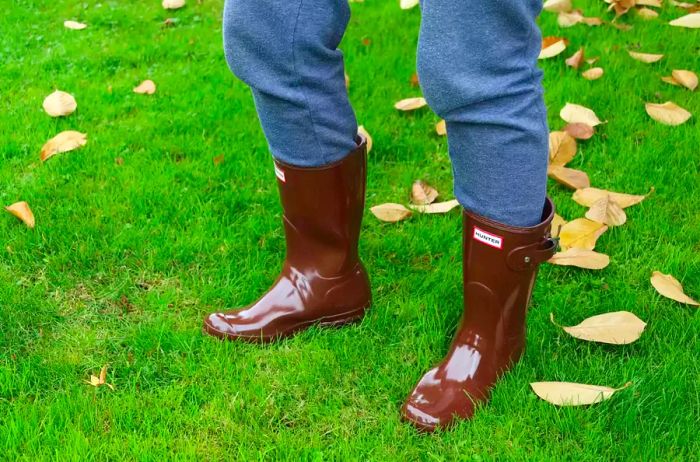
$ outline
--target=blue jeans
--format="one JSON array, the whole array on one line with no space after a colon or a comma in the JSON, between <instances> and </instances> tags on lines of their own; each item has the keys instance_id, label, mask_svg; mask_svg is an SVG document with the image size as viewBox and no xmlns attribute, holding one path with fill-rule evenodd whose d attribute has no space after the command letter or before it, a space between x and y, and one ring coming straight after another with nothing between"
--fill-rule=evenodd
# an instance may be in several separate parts
<instances>
[{"instance_id":1,"label":"blue jeans","mask_svg":"<svg viewBox=\"0 0 700 462\"><path fill-rule=\"evenodd\" d=\"M417 68L423 94L432 110L446 121L449 151L453 167L455 196L463 207L477 214L511 226L532 226L540 221L546 190L546 174L548 154L548 132L540 71L536 66L541 44L541 35L535 21L541 9L541 0L421 0L422 20L418 47ZM356 119L345 88L343 56L338 47L350 18L350 9L346 0L227 0L224 15L224 44L227 61L233 73L251 87L259 117L273 156L283 162L300 167L324 166L339 161L355 147Z\"/></svg>"}]
</instances>

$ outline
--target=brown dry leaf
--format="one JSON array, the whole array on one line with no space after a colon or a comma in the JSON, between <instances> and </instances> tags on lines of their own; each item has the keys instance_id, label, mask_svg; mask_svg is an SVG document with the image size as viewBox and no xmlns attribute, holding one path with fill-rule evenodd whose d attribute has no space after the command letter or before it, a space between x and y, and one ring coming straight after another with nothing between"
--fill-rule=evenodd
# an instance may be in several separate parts
<instances>
[{"instance_id":1,"label":"brown dry leaf","mask_svg":"<svg viewBox=\"0 0 700 462\"><path fill-rule=\"evenodd\" d=\"M560 112L560 117L565 121L569 123L583 123L589 125L590 127L594 127L602 123L598 118L594 111L590 109L580 105L570 103L566 103Z\"/></svg>"},{"instance_id":2,"label":"brown dry leaf","mask_svg":"<svg viewBox=\"0 0 700 462\"><path fill-rule=\"evenodd\" d=\"M577 51L570 57L565 60L566 65L575 68L573 69L578 69L581 65L585 58L585 54L584 47L582 47Z\"/></svg>"},{"instance_id":3,"label":"brown dry leaf","mask_svg":"<svg viewBox=\"0 0 700 462\"><path fill-rule=\"evenodd\" d=\"M27 202L21 201L6 207L5 208L8 212L23 222L27 226L33 229L35 226L35 218Z\"/></svg>"},{"instance_id":4,"label":"brown dry leaf","mask_svg":"<svg viewBox=\"0 0 700 462\"><path fill-rule=\"evenodd\" d=\"M603 24L604 23L602 19L597 17L582 17L581 22L589 26L599 26Z\"/></svg>"},{"instance_id":5,"label":"brown dry leaf","mask_svg":"<svg viewBox=\"0 0 700 462\"><path fill-rule=\"evenodd\" d=\"M676 19L669 22L669 24L673 26L688 28L700 28L700 12L695 12Z\"/></svg>"},{"instance_id":6,"label":"brown dry leaf","mask_svg":"<svg viewBox=\"0 0 700 462\"><path fill-rule=\"evenodd\" d=\"M665 297L669 298L678 302L695 306L699 306L700 303L686 295L680 282L670 274L664 274L658 271L654 271L651 277L651 283L658 293Z\"/></svg>"},{"instance_id":7,"label":"brown dry leaf","mask_svg":"<svg viewBox=\"0 0 700 462\"><path fill-rule=\"evenodd\" d=\"M643 53L638 52L628 51L629 55L634 59L647 64L654 63L660 61L664 56L663 54L659 54Z\"/></svg>"},{"instance_id":8,"label":"brown dry leaf","mask_svg":"<svg viewBox=\"0 0 700 462\"><path fill-rule=\"evenodd\" d=\"M185 0L163 0L162 3L162 7L165 9L177 9L181 8L186 5L185 4Z\"/></svg>"},{"instance_id":9,"label":"brown dry leaf","mask_svg":"<svg viewBox=\"0 0 700 462\"><path fill-rule=\"evenodd\" d=\"M435 130L437 135L441 136L445 136L447 133L445 120L440 120L435 126Z\"/></svg>"},{"instance_id":10,"label":"brown dry leaf","mask_svg":"<svg viewBox=\"0 0 700 462\"><path fill-rule=\"evenodd\" d=\"M658 13L655 11L649 8L644 7L646 8L641 8L637 10L637 14L644 19L651 20L649 19L654 19L658 17Z\"/></svg>"},{"instance_id":11,"label":"brown dry leaf","mask_svg":"<svg viewBox=\"0 0 700 462\"><path fill-rule=\"evenodd\" d=\"M46 142L42 148L40 154L40 159L44 161L57 154L67 152L83 146L87 143L87 135L77 131L63 131Z\"/></svg>"},{"instance_id":12,"label":"brown dry leaf","mask_svg":"<svg viewBox=\"0 0 700 462\"><path fill-rule=\"evenodd\" d=\"M566 250L572 248L580 248L589 250L593 250L597 240L608 228L608 227L600 223L595 222L586 218L579 218L565 224L562 228L559 235L561 250Z\"/></svg>"},{"instance_id":13,"label":"brown dry leaf","mask_svg":"<svg viewBox=\"0 0 700 462\"><path fill-rule=\"evenodd\" d=\"M405 219L411 216L412 212L401 204L391 203L384 203L370 208L370 211L380 220L386 222L397 222Z\"/></svg>"},{"instance_id":14,"label":"brown dry leaf","mask_svg":"<svg viewBox=\"0 0 700 462\"><path fill-rule=\"evenodd\" d=\"M427 205L433 203L438 196L439 195L438 191L427 183L421 180L417 180L412 184L411 197L411 202L416 205Z\"/></svg>"},{"instance_id":15,"label":"brown dry leaf","mask_svg":"<svg viewBox=\"0 0 700 462\"><path fill-rule=\"evenodd\" d=\"M548 263L563 266L572 266L585 269L596 270L603 269L609 265L610 259L608 255L607 255L590 250L577 248L572 248L561 252L558 252L548 260Z\"/></svg>"},{"instance_id":16,"label":"brown dry leaf","mask_svg":"<svg viewBox=\"0 0 700 462\"><path fill-rule=\"evenodd\" d=\"M409 205L410 208L420 213L433 214L442 214L447 213L460 205L457 200L451 200L449 201L429 204L427 205Z\"/></svg>"},{"instance_id":17,"label":"brown dry leaf","mask_svg":"<svg viewBox=\"0 0 700 462\"><path fill-rule=\"evenodd\" d=\"M42 105L46 113L52 117L66 116L74 112L77 107L77 103L75 99L71 94L58 90L56 90L45 98Z\"/></svg>"},{"instance_id":18,"label":"brown dry leaf","mask_svg":"<svg viewBox=\"0 0 700 462\"><path fill-rule=\"evenodd\" d=\"M545 37L543 40L542 48L538 58L540 60L554 57L562 53L566 49L567 45L567 40L562 38L556 37Z\"/></svg>"},{"instance_id":19,"label":"brown dry leaf","mask_svg":"<svg viewBox=\"0 0 700 462\"><path fill-rule=\"evenodd\" d=\"M605 196L596 201L586 213L585 217L593 221L610 226L620 226L626 222L627 217L623 209L612 199L610 195L605 195Z\"/></svg>"},{"instance_id":20,"label":"brown dry leaf","mask_svg":"<svg viewBox=\"0 0 700 462\"><path fill-rule=\"evenodd\" d=\"M73 30L82 30L88 27L87 26L86 24L71 20L65 20L63 24L65 28L67 28Z\"/></svg>"},{"instance_id":21,"label":"brown dry leaf","mask_svg":"<svg viewBox=\"0 0 700 462\"><path fill-rule=\"evenodd\" d=\"M669 101L662 104L648 103L645 104L645 108L648 115L653 119L665 125L675 126L683 124L692 117L692 114L683 108Z\"/></svg>"},{"instance_id":22,"label":"brown dry leaf","mask_svg":"<svg viewBox=\"0 0 700 462\"><path fill-rule=\"evenodd\" d=\"M644 200L647 196L643 195L633 195L622 193L613 192L601 189L588 187L590 188L579 189L575 192L572 197L574 201L583 206L588 207L592 207L597 201L606 196L609 195L613 201L617 203L623 209L637 204Z\"/></svg>"},{"instance_id":23,"label":"brown dry leaf","mask_svg":"<svg viewBox=\"0 0 700 462\"><path fill-rule=\"evenodd\" d=\"M672 77L676 82L690 90L693 91L698 87L698 76L694 72L686 70L672 70Z\"/></svg>"},{"instance_id":24,"label":"brown dry leaf","mask_svg":"<svg viewBox=\"0 0 700 462\"><path fill-rule=\"evenodd\" d=\"M557 18L557 22L560 27L565 28L571 27L577 24L582 23L591 26L598 26L604 23L600 18L594 17L585 17L581 10L576 10L571 12L560 12Z\"/></svg>"},{"instance_id":25,"label":"brown dry leaf","mask_svg":"<svg viewBox=\"0 0 700 462\"><path fill-rule=\"evenodd\" d=\"M568 382L535 382L530 384L533 390L537 396L546 401L558 406L578 406L595 404L607 400L615 393L628 387L632 383L630 382L617 389L604 386L584 384Z\"/></svg>"},{"instance_id":26,"label":"brown dry leaf","mask_svg":"<svg viewBox=\"0 0 700 462\"><path fill-rule=\"evenodd\" d=\"M547 0L544 2L543 9L546 11L559 13L564 12L568 12L572 10L572 0Z\"/></svg>"},{"instance_id":27,"label":"brown dry leaf","mask_svg":"<svg viewBox=\"0 0 700 462\"><path fill-rule=\"evenodd\" d=\"M150 95L156 93L156 87L155 83L151 80L146 80L133 89L133 92L140 94L146 94Z\"/></svg>"},{"instance_id":28,"label":"brown dry leaf","mask_svg":"<svg viewBox=\"0 0 700 462\"><path fill-rule=\"evenodd\" d=\"M585 79L590 80L596 80L600 78L604 75L604 71L603 68L599 67L594 67L585 71L581 74Z\"/></svg>"},{"instance_id":29,"label":"brown dry leaf","mask_svg":"<svg viewBox=\"0 0 700 462\"><path fill-rule=\"evenodd\" d=\"M634 314L626 311L617 311L593 316L586 319L577 325L568 327L557 324L554 319L553 313L550 313L550 320L556 326L561 328L570 335L575 338L583 340L616 345L624 345L632 343L639 339L645 328L646 324Z\"/></svg>"},{"instance_id":30,"label":"brown dry leaf","mask_svg":"<svg viewBox=\"0 0 700 462\"><path fill-rule=\"evenodd\" d=\"M560 229L567 223L565 219L556 213L555 212L551 225L551 236L556 239L559 235Z\"/></svg>"},{"instance_id":31,"label":"brown dry leaf","mask_svg":"<svg viewBox=\"0 0 700 462\"><path fill-rule=\"evenodd\" d=\"M402 111L412 111L426 106L427 104L425 98L421 97L416 97L412 98L403 99L394 104L395 109Z\"/></svg>"},{"instance_id":32,"label":"brown dry leaf","mask_svg":"<svg viewBox=\"0 0 700 462\"><path fill-rule=\"evenodd\" d=\"M590 187L590 182L589 178L585 172L575 169L573 169L557 165L550 165L548 168L548 176L561 184L574 190L584 188Z\"/></svg>"},{"instance_id":33,"label":"brown dry leaf","mask_svg":"<svg viewBox=\"0 0 700 462\"><path fill-rule=\"evenodd\" d=\"M570 123L565 126L564 131L576 139L583 140L587 140L591 138L595 133L595 129L592 127L584 123Z\"/></svg>"},{"instance_id":34,"label":"brown dry leaf","mask_svg":"<svg viewBox=\"0 0 700 462\"><path fill-rule=\"evenodd\" d=\"M648 6L657 8L661 8L663 6L661 0L636 0L636 5L639 6Z\"/></svg>"},{"instance_id":35,"label":"brown dry leaf","mask_svg":"<svg viewBox=\"0 0 700 462\"><path fill-rule=\"evenodd\" d=\"M564 166L573 159L577 151L577 144L575 139L569 134L563 131L552 131L549 136L549 153L550 163L553 165Z\"/></svg>"},{"instance_id":36,"label":"brown dry leaf","mask_svg":"<svg viewBox=\"0 0 700 462\"><path fill-rule=\"evenodd\" d=\"M373 140L369 133L362 124L358 128L358 134L362 135L366 140L367 153L368 153L372 150L373 144Z\"/></svg>"},{"instance_id":37,"label":"brown dry leaf","mask_svg":"<svg viewBox=\"0 0 700 462\"><path fill-rule=\"evenodd\" d=\"M413 8L419 4L419 0L400 0L400 8L404 10L410 9Z\"/></svg>"},{"instance_id":38,"label":"brown dry leaf","mask_svg":"<svg viewBox=\"0 0 700 462\"><path fill-rule=\"evenodd\" d=\"M104 365L101 370L99 376L91 375L89 381L85 380L85 382L95 387L99 387L105 385L112 390L114 390L113 384L106 383L107 365Z\"/></svg>"},{"instance_id":39,"label":"brown dry leaf","mask_svg":"<svg viewBox=\"0 0 700 462\"><path fill-rule=\"evenodd\" d=\"M661 80L672 85L676 86L680 86L680 83L675 80L672 76L663 76L662 75Z\"/></svg>"}]
</instances>

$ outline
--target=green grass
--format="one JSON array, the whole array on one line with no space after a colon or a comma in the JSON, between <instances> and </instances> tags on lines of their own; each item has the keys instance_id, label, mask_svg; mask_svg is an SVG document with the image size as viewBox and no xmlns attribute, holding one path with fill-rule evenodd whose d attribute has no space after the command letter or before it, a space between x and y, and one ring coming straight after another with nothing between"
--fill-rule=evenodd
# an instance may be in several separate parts
<instances>
[{"instance_id":1,"label":"green grass","mask_svg":"<svg viewBox=\"0 0 700 462\"><path fill-rule=\"evenodd\" d=\"M700 32L666 25L684 12L667 5L656 21L644 21L632 14L622 20L635 27L625 32L609 27L559 29L552 13L540 19L545 35L565 35L571 42L567 56L581 45L607 70L601 81L580 79L559 57L543 62L551 129L564 126L557 113L567 101L592 107L607 122L570 165L587 171L594 186L631 193L656 192L629 212L629 223L604 234L597 249L612 256L611 266L599 272L543 265L529 316L528 350L522 362L498 385L491 403L452 431L424 436L399 421L398 408L419 377L444 354L461 312L460 214L415 217L397 225L382 224L366 212L360 251L372 275L375 303L370 315L359 325L343 329L313 330L271 347L219 342L200 334L201 320L208 311L250 303L273 280L285 252L273 169L247 88L228 73L221 47L221 1L191 1L182 11L165 12L156 1L15 0L0 14L0 205L28 200L37 218L36 230L26 228L8 214L0 214L0 459L91 459L488 460L693 460L700 451L697 432L700 419L700 318L696 310L659 297L648 282L653 269L674 274L694 297L700 296L700 95L660 82L673 68L700 71ZM423 177L450 199L451 173L445 140L432 134L437 117L428 110L403 116L392 109L393 101L420 93L410 86L420 11L399 11L396 1L353 3L353 18L343 44L357 117L373 135L375 146L369 161L368 204L406 201L411 181ZM598 313L630 309L649 324L637 343L616 348L571 339L548 321L550 311L566 326ZM527 383L541 380L564 380L618 386L632 380L633 385L606 402L586 408L557 408L535 397ZM45 140L68 128L89 133L87 147L40 163L38 153ZM682 127L667 127L650 120L642 103L672 100L696 115ZM76 114L55 120L42 113L41 102L55 87L73 93L79 102ZM564 218L582 217L585 209L572 202L569 191L552 183L549 190ZM108 379L117 389L95 389L82 381L109 363ZM665 60L650 66L631 60L625 50L665 53ZM133 94L130 89L147 77L157 82L158 92L150 97ZM610 18L602 1L576 1L589 15ZM78 19L90 24L84 32L63 29L63 19ZM178 18L173 28L161 27L167 17ZM226 162L216 167L211 158L223 153Z\"/></svg>"}]
</instances>

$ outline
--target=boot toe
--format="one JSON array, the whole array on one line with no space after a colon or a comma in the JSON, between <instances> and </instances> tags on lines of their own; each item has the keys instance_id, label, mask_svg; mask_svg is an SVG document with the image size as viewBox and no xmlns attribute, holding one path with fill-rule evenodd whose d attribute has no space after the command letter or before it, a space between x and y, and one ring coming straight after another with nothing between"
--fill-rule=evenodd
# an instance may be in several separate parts
<instances>
[{"instance_id":1,"label":"boot toe","mask_svg":"<svg viewBox=\"0 0 700 462\"><path fill-rule=\"evenodd\" d=\"M438 417L432 415L407 401L407 403L401 408L401 416L403 420L408 422L420 431L422 432L431 433L435 431L438 427L442 427L446 425L444 421Z\"/></svg>"}]
</instances>

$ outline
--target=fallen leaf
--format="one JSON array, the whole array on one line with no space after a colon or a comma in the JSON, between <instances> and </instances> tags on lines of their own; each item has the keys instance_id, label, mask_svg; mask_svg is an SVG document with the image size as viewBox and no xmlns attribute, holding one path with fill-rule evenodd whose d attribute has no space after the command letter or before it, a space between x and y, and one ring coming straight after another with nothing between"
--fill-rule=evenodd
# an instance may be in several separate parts
<instances>
[{"instance_id":1,"label":"fallen leaf","mask_svg":"<svg viewBox=\"0 0 700 462\"><path fill-rule=\"evenodd\" d=\"M399 101L394 105L395 109L402 111L412 111L426 106L427 104L425 98L421 97L410 98L404 99Z\"/></svg>"},{"instance_id":2,"label":"fallen leaf","mask_svg":"<svg viewBox=\"0 0 700 462\"><path fill-rule=\"evenodd\" d=\"M608 228L608 227L600 223L595 222L586 218L579 218L565 224L562 228L559 235L561 250L566 250L572 248L579 248L593 250L597 240Z\"/></svg>"},{"instance_id":3,"label":"fallen leaf","mask_svg":"<svg viewBox=\"0 0 700 462\"><path fill-rule=\"evenodd\" d=\"M411 216L412 212L401 204L391 203L384 203L370 208L370 211L380 220L386 222L397 222L405 219Z\"/></svg>"},{"instance_id":4,"label":"fallen leaf","mask_svg":"<svg viewBox=\"0 0 700 462\"><path fill-rule=\"evenodd\" d=\"M67 152L83 146L87 143L87 135L83 133L75 131L63 131L46 142L42 148L40 154L40 159L44 161L57 154Z\"/></svg>"},{"instance_id":5,"label":"fallen leaf","mask_svg":"<svg viewBox=\"0 0 700 462\"><path fill-rule=\"evenodd\" d=\"M543 40L542 48L538 58L540 60L554 57L562 53L566 49L567 45L566 40L561 38L555 37L548 37Z\"/></svg>"},{"instance_id":6,"label":"fallen leaf","mask_svg":"<svg viewBox=\"0 0 700 462\"><path fill-rule=\"evenodd\" d=\"M560 117L565 121L569 123L583 123L589 125L590 127L594 127L602 123L598 118L594 111L590 109L580 105L570 103L566 103L560 112Z\"/></svg>"},{"instance_id":7,"label":"fallen leaf","mask_svg":"<svg viewBox=\"0 0 700 462\"><path fill-rule=\"evenodd\" d=\"M604 71L603 68L599 67L594 67L585 71L581 74L585 79L590 80L596 80L600 78L604 75Z\"/></svg>"},{"instance_id":8,"label":"fallen leaf","mask_svg":"<svg viewBox=\"0 0 700 462\"><path fill-rule=\"evenodd\" d=\"M577 144L575 139L569 134L563 131L552 131L549 136L549 156L551 164L561 166L565 165L573 159L577 151Z\"/></svg>"},{"instance_id":9,"label":"fallen leaf","mask_svg":"<svg viewBox=\"0 0 700 462\"><path fill-rule=\"evenodd\" d=\"M6 207L5 208L8 212L23 222L27 226L33 229L35 226L35 218L27 202L21 201Z\"/></svg>"},{"instance_id":10,"label":"fallen leaf","mask_svg":"<svg viewBox=\"0 0 700 462\"><path fill-rule=\"evenodd\" d=\"M185 0L163 0L162 3L162 7L165 9L177 9L181 8L186 5L185 4Z\"/></svg>"},{"instance_id":11,"label":"fallen leaf","mask_svg":"<svg viewBox=\"0 0 700 462\"><path fill-rule=\"evenodd\" d=\"M636 0L636 2L635 2L637 6L649 6L657 8L660 8L664 5L662 5L662 0Z\"/></svg>"},{"instance_id":12,"label":"fallen leaf","mask_svg":"<svg viewBox=\"0 0 700 462\"><path fill-rule=\"evenodd\" d=\"M447 133L445 120L441 120L436 124L435 129L437 135L441 136L445 136Z\"/></svg>"},{"instance_id":13,"label":"fallen leaf","mask_svg":"<svg viewBox=\"0 0 700 462\"><path fill-rule=\"evenodd\" d=\"M363 125L358 126L358 134L362 135L366 140L367 152L368 153L372 150L373 142L373 140L371 136L368 131L367 131Z\"/></svg>"},{"instance_id":14,"label":"fallen leaf","mask_svg":"<svg viewBox=\"0 0 700 462\"><path fill-rule=\"evenodd\" d=\"M633 195L622 193L613 192L601 189L588 187L575 191L572 197L574 201L583 206L588 207L592 207L595 202L608 195L623 209L637 204L644 200L647 196L643 195Z\"/></svg>"},{"instance_id":15,"label":"fallen leaf","mask_svg":"<svg viewBox=\"0 0 700 462\"><path fill-rule=\"evenodd\" d=\"M682 303L696 306L700 305L700 303L686 295L680 282L670 274L664 274L658 271L654 271L651 277L651 284L657 291L657 292L663 296Z\"/></svg>"},{"instance_id":16,"label":"fallen leaf","mask_svg":"<svg viewBox=\"0 0 700 462\"><path fill-rule=\"evenodd\" d=\"M87 26L86 24L71 20L65 20L63 24L65 28L67 28L73 30L82 30L88 27Z\"/></svg>"},{"instance_id":17,"label":"fallen leaf","mask_svg":"<svg viewBox=\"0 0 700 462\"><path fill-rule=\"evenodd\" d=\"M583 140L587 140L591 138L595 133L595 129L592 127L584 123L570 123L565 126L564 131L568 133L576 139Z\"/></svg>"},{"instance_id":18,"label":"fallen leaf","mask_svg":"<svg viewBox=\"0 0 700 462\"><path fill-rule=\"evenodd\" d=\"M411 202L416 205L427 205L433 203L438 196L439 195L438 191L427 183L421 180L417 180L412 184L411 197Z\"/></svg>"},{"instance_id":19,"label":"fallen leaf","mask_svg":"<svg viewBox=\"0 0 700 462\"><path fill-rule=\"evenodd\" d=\"M546 0L543 5L543 9L550 12L556 12L558 13L571 11L572 7L572 0Z\"/></svg>"},{"instance_id":20,"label":"fallen leaf","mask_svg":"<svg viewBox=\"0 0 700 462\"><path fill-rule=\"evenodd\" d=\"M548 176L559 183L572 189L578 189L590 187L590 181L588 175L582 171L557 165L550 165L547 170Z\"/></svg>"},{"instance_id":21,"label":"fallen leaf","mask_svg":"<svg viewBox=\"0 0 700 462\"><path fill-rule=\"evenodd\" d=\"M669 22L670 25L678 27L693 28L700 28L700 12L695 12L676 19Z\"/></svg>"},{"instance_id":22,"label":"fallen leaf","mask_svg":"<svg viewBox=\"0 0 700 462\"><path fill-rule=\"evenodd\" d=\"M641 53L639 52L628 51L629 55L636 60L648 64L657 62L663 59L664 55L662 54Z\"/></svg>"},{"instance_id":23,"label":"fallen leaf","mask_svg":"<svg viewBox=\"0 0 700 462\"><path fill-rule=\"evenodd\" d=\"M546 401L558 406L578 406L595 404L607 400L616 392L627 388L631 383L627 383L622 387L617 389L604 386L584 384L568 382L535 382L530 384L533 390L537 396Z\"/></svg>"},{"instance_id":24,"label":"fallen leaf","mask_svg":"<svg viewBox=\"0 0 700 462\"><path fill-rule=\"evenodd\" d=\"M458 200L451 200L449 201L429 204L427 205L409 205L410 208L420 213L433 214L443 214L448 212L459 206Z\"/></svg>"},{"instance_id":25,"label":"fallen leaf","mask_svg":"<svg viewBox=\"0 0 700 462\"><path fill-rule=\"evenodd\" d=\"M42 105L46 113L51 116L54 117L66 116L74 112L77 107L77 103L75 99L71 94L58 90L56 90L45 98Z\"/></svg>"},{"instance_id":26,"label":"fallen leaf","mask_svg":"<svg viewBox=\"0 0 700 462\"><path fill-rule=\"evenodd\" d=\"M632 343L639 339L647 324L632 313L625 311L617 311L593 316L586 319L577 325L573 326L562 326L556 323L554 319L553 313L550 313L550 319L553 324L561 328L570 335L575 338L583 340L616 345L624 345Z\"/></svg>"},{"instance_id":27,"label":"fallen leaf","mask_svg":"<svg viewBox=\"0 0 700 462\"><path fill-rule=\"evenodd\" d=\"M133 92L140 94L146 94L150 95L156 93L156 87L155 83L151 80L146 80L133 89Z\"/></svg>"},{"instance_id":28,"label":"fallen leaf","mask_svg":"<svg viewBox=\"0 0 700 462\"><path fill-rule=\"evenodd\" d=\"M686 70L672 70L672 77L676 82L692 91L694 91L698 86L698 76L694 72Z\"/></svg>"},{"instance_id":29,"label":"fallen leaf","mask_svg":"<svg viewBox=\"0 0 700 462\"><path fill-rule=\"evenodd\" d=\"M400 0L400 8L404 10L410 9L418 5L419 4L419 0Z\"/></svg>"},{"instance_id":30,"label":"fallen leaf","mask_svg":"<svg viewBox=\"0 0 700 462\"><path fill-rule=\"evenodd\" d=\"M658 17L658 13L655 11L649 8L641 8L637 10L637 14L644 19L654 19Z\"/></svg>"},{"instance_id":31,"label":"fallen leaf","mask_svg":"<svg viewBox=\"0 0 700 462\"><path fill-rule=\"evenodd\" d=\"M672 102L669 101L662 104L648 103L645 104L645 108L648 115L653 119L665 125L674 126L680 125L684 123L693 116L692 114L686 110Z\"/></svg>"},{"instance_id":32,"label":"fallen leaf","mask_svg":"<svg viewBox=\"0 0 700 462\"><path fill-rule=\"evenodd\" d=\"M114 387L112 384L106 383L107 365L102 367L99 376L91 375L89 381L85 380L85 382L95 387L99 387L105 385L114 391Z\"/></svg>"},{"instance_id":33,"label":"fallen leaf","mask_svg":"<svg viewBox=\"0 0 700 462\"><path fill-rule=\"evenodd\" d=\"M661 80L672 85L676 86L680 86L680 83L675 80L672 76L663 76L662 75Z\"/></svg>"},{"instance_id":34,"label":"fallen leaf","mask_svg":"<svg viewBox=\"0 0 700 462\"><path fill-rule=\"evenodd\" d=\"M560 229L567 223L565 219L556 213L555 212L551 225L551 236L555 238L559 236Z\"/></svg>"},{"instance_id":35,"label":"fallen leaf","mask_svg":"<svg viewBox=\"0 0 700 462\"><path fill-rule=\"evenodd\" d=\"M565 60L566 65L575 68L573 69L578 69L584 61L584 48L582 47L577 51L570 57Z\"/></svg>"},{"instance_id":36,"label":"fallen leaf","mask_svg":"<svg viewBox=\"0 0 700 462\"><path fill-rule=\"evenodd\" d=\"M625 223L627 218L623 209L612 199L610 195L605 195L605 196L597 200L586 213L585 217L593 221L610 226L619 226Z\"/></svg>"},{"instance_id":37,"label":"fallen leaf","mask_svg":"<svg viewBox=\"0 0 700 462\"><path fill-rule=\"evenodd\" d=\"M548 263L563 266L572 266L585 269L596 270L603 269L609 265L610 261L609 256L592 250L577 248L573 248L560 252L558 252L548 260Z\"/></svg>"}]
</instances>

